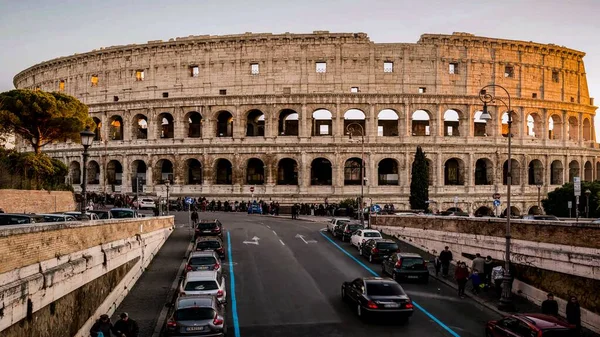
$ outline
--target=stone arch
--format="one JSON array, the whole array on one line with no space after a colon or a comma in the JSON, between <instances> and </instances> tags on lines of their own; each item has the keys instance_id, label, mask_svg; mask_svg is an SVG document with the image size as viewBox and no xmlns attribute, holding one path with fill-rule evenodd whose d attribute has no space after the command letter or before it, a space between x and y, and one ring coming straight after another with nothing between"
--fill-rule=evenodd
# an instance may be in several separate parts
<instances>
[{"instance_id":1,"label":"stone arch","mask_svg":"<svg viewBox=\"0 0 600 337\"><path fill-rule=\"evenodd\" d=\"M109 119L109 128L110 126L109 138L112 140L123 140L123 120L121 116L115 115Z\"/></svg>"},{"instance_id":2,"label":"stone arch","mask_svg":"<svg viewBox=\"0 0 600 337\"><path fill-rule=\"evenodd\" d=\"M444 185L464 185L465 181L464 178L465 170L465 166L463 160L454 157L447 160L444 164Z\"/></svg>"},{"instance_id":3,"label":"stone arch","mask_svg":"<svg viewBox=\"0 0 600 337\"><path fill-rule=\"evenodd\" d=\"M99 184L100 182L100 167L97 161L93 160L90 160L87 165L87 183L90 184Z\"/></svg>"},{"instance_id":4,"label":"stone arch","mask_svg":"<svg viewBox=\"0 0 600 337\"><path fill-rule=\"evenodd\" d=\"M217 115L216 122L217 120L216 127L216 137L233 137L233 114L226 110L222 110L216 113L216 117Z\"/></svg>"},{"instance_id":5,"label":"stone arch","mask_svg":"<svg viewBox=\"0 0 600 337\"><path fill-rule=\"evenodd\" d=\"M548 119L548 139L559 140L562 138L562 124L561 117L556 114L552 114Z\"/></svg>"},{"instance_id":6,"label":"stone arch","mask_svg":"<svg viewBox=\"0 0 600 337\"><path fill-rule=\"evenodd\" d=\"M544 172L543 165L541 161L537 159L534 159L529 162L528 167L528 185L542 185L544 182Z\"/></svg>"},{"instance_id":7,"label":"stone arch","mask_svg":"<svg viewBox=\"0 0 600 337\"><path fill-rule=\"evenodd\" d=\"M460 116L459 112L453 109L448 109L450 110L446 110L443 116L444 124L444 136L460 136Z\"/></svg>"},{"instance_id":8,"label":"stone arch","mask_svg":"<svg viewBox=\"0 0 600 337\"><path fill-rule=\"evenodd\" d=\"M576 116L570 116L568 119L568 130L567 135L568 133L569 140L575 141L579 141L579 122Z\"/></svg>"},{"instance_id":9,"label":"stone arch","mask_svg":"<svg viewBox=\"0 0 600 337\"><path fill-rule=\"evenodd\" d=\"M513 158L512 160L511 158L511 185L519 185L521 181L521 173L520 162L517 160ZM507 185L508 177L508 160L505 160L503 166L503 185Z\"/></svg>"},{"instance_id":10,"label":"stone arch","mask_svg":"<svg viewBox=\"0 0 600 337\"><path fill-rule=\"evenodd\" d=\"M132 181L132 192L136 193L137 192L142 192L140 187L146 184L148 166L146 164L143 160L135 160L131 163Z\"/></svg>"},{"instance_id":11,"label":"stone arch","mask_svg":"<svg viewBox=\"0 0 600 337\"><path fill-rule=\"evenodd\" d=\"M365 113L361 110L357 109L348 109L344 114L344 134L348 134L352 131L352 135L361 136L359 135L366 136L366 117ZM360 125L355 127L355 130L350 130L357 124Z\"/></svg>"},{"instance_id":12,"label":"stone arch","mask_svg":"<svg viewBox=\"0 0 600 337\"><path fill-rule=\"evenodd\" d=\"M398 163L396 159L386 158L381 160L378 164L378 185L382 186L385 185L399 185L399 167Z\"/></svg>"},{"instance_id":13,"label":"stone arch","mask_svg":"<svg viewBox=\"0 0 600 337\"><path fill-rule=\"evenodd\" d=\"M586 161L584 165L584 175L583 180L588 182L592 182L593 180L593 169L592 164L590 161Z\"/></svg>"},{"instance_id":14,"label":"stone arch","mask_svg":"<svg viewBox=\"0 0 600 337\"><path fill-rule=\"evenodd\" d=\"M542 130L542 119L538 113L536 112L532 112L534 113L530 113L527 117L527 136L532 137L538 138L539 139L543 137Z\"/></svg>"},{"instance_id":15,"label":"stone arch","mask_svg":"<svg viewBox=\"0 0 600 337\"><path fill-rule=\"evenodd\" d=\"M550 171L551 177L551 185L561 185L564 183L563 180L563 165L561 161L559 160L554 160L551 164L551 173Z\"/></svg>"},{"instance_id":16,"label":"stone arch","mask_svg":"<svg viewBox=\"0 0 600 337\"><path fill-rule=\"evenodd\" d=\"M112 160L108 162L107 167L106 176L107 184L112 185L122 185L122 181L123 169L122 164L117 160Z\"/></svg>"},{"instance_id":17,"label":"stone arch","mask_svg":"<svg viewBox=\"0 0 600 337\"><path fill-rule=\"evenodd\" d=\"M186 114L184 121L187 121L187 138L202 138L202 125L203 121L202 116L199 112L195 111L191 111Z\"/></svg>"},{"instance_id":18,"label":"stone arch","mask_svg":"<svg viewBox=\"0 0 600 337\"><path fill-rule=\"evenodd\" d=\"M132 138L135 139L148 139L148 121L147 117L143 114L138 114L133 117L131 126L132 130Z\"/></svg>"},{"instance_id":19,"label":"stone arch","mask_svg":"<svg viewBox=\"0 0 600 337\"><path fill-rule=\"evenodd\" d=\"M172 162L168 159L159 159L155 165L157 174L155 176L155 184L163 184L168 181L170 184L174 184L174 166Z\"/></svg>"},{"instance_id":20,"label":"stone arch","mask_svg":"<svg viewBox=\"0 0 600 337\"><path fill-rule=\"evenodd\" d=\"M431 129L431 116L429 112L425 110L417 110L412 113L411 117L411 121L412 135L415 136L430 136L431 132L430 127Z\"/></svg>"},{"instance_id":21,"label":"stone arch","mask_svg":"<svg viewBox=\"0 0 600 337\"><path fill-rule=\"evenodd\" d=\"M246 170L246 184L251 185L264 185L265 170L265 166L264 162L260 159L256 158L251 158L247 161Z\"/></svg>"},{"instance_id":22,"label":"stone arch","mask_svg":"<svg viewBox=\"0 0 600 337\"><path fill-rule=\"evenodd\" d=\"M95 125L94 134L94 141L101 141L102 139L102 123L100 119L96 117L93 117L93 121Z\"/></svg>"},{"instance_id":23,"label":"stone arch","mask_svg":"<svg viewBox=\"0 0 600 337\"><path fill-rule=\"evenodd\" d=\"M481 115L483 114L483 111L479 110L481 111L476 111L474 114L473 122L474 128L474 136L477 137L484 137L488 136L487 129L487 120L485 120L481 119Z\"/></svg>"},{"instance_id":24,"label":"stone arch","mask_svg":"<svg viewBox=\"0 0 600 337\"><path fill-rule=\"evenodd\" d=\"M248 111L246 115L246 137L265 136L265 114L261 110L257 109L253 109Z\"/></svg>"},{"instance_id":25,"label":"stone arch","mask_svg":"<svg viewBox=\"0 0 600 337\"><path fill-rule=\"evenodd\" d=\"M398 135L398 123L399 117L396 111L391 109L382 109L378 114L378 136L388 137L389 136L393 137Z\"/></svg>"},{"instance_id":26,"label":"stone arch","mask_svg":"<svg viewBox=\"0 0 600 337\"><path fill-rule=\"evenodd\" d=\"M159 114L157 118L157 122L160 127L158 137L167 139L170 138L174 138L174 120L173 116L169 113L168 112L164 112Z\"/></svg>"},{"instance_id":27,"label":"stone arch","mask_svg":"<svg viewBox=\"0 0 600 337\"><path fill-rule=\"evenodd\" d=\"M349 159L345 161L344 168L344 185L361 185L361 179L362 181L361 172L361 167L365 168L362 165L362 159L355 157Z\"/></svg>"},{"instance_id":28,"label":"stone arch","mask_svg":"<svg viewBox=\"0 0 600 337\"><path fill-rule=\"evenodd\" d=\"M583 139L584 141L588 141L592 140L592 129L590 121L587 117L583 121Z\"/></svg>"},{"instance_id":29,"label":"stone arch","mask_svg":"<svg viewBox=\"0 0 600 337\"><path fill-rule=\"evenodd\" d=\"M315 186L324 185L332 185L332 165L331 161L325 158L320 157L315 159L311 162L311 185L317 185Z\"/></svg>"},{"instance_id":30,"label":"stone arch","mask_svg":"<svg viewBox=\"0 0 600 337\"><path fill-rule=\"evenodd\" d=\"M233 168L231 163L229 160L221 158L216 160L215 165L215 181L217 185L231 185L233 182Z\"/></svg>"},{"instance_id":31,"label":"stone arch","mask_svg":"<svg viewBox=\"0 0 600 337\"><path fill-rule=\"evenodd\" d=\"M492 185L494 182L493 176L494 177L493 163L490 159L486 158L479 158L475 164L475 185Z\"/></svg>"},{"instance_id":32,"label":"stone arch","mask_svg":"<svg viewBox=\"0 0 600 337\"><path fill-rule=\"evenodd\" d=\"M190 158L185 161L185 170L186 174L184 176L184 185L202 185L203 177L203 167L201 163L198 159Z\"/></svg>"},{"instance_id":33,"label":"stone arch","mask_svg":"<svg viewBox=\"0 0 600 337\"><path fill-rule=\"evenodd\" d=\"M542 214L540 207L539 207L536 205L529 207L528 214L531 215L538 215Z\"/></svg>"},{"instance_id":34,"label":"stone arch","mask_svg":"<svg viewBox=\"0 0 600 337\"><path fill-rule=\"evenodd\" d=\"M277 185L298 185L298 165L296 160L289 158L284 158L279 161L277 167Z\"/></svg>"},{"instance_id":35,"label":"stone arch","mask_svg":"<svg viewBox=\"0 0 600 337\"><path fill-rule=\"evenodd\" d=\"M69 175L71 183L72 184L81 184L81 164L77 161L72 161L69 165Z\"/></svg>"},{"instance_id":36,"label":"stone arch","mask_svg":"<svg viewBox=\"0 0 600 337\"><path fill-rule=\"evenodd\" d=\"M474 213L474 217L492 216L493 214L493 213L492 209L486 206L480 206Z\"/></svg>"},{"instance_id":37,"label":"stone arch","mask_svg":"<svg viewBox=\"0 0 600 337\"><path fill-rule=\"evenodd\" d=\"M511 217L517 217L521 216L521 211L518 207L511 205ZM502 213L502 217L506 217L507 211L507 209L505 208Z\"/></svg>"},{"instance_id":38,"label":"stone arch","mask_svg":"<svg viewBox=\"0 0 600 337\"><path fill-rule=\"evenodd\" d=\"M569 181L570 183L574 181L574 177L580 177L580 165L578 161L574 160L569 163Z\"/></svg>"},{"instance_id":39,"label":"stone arch","mask_svg":"<svg viewBox=\"0 0 600 337\"><path fill-rule=\"evenodd\" d=\"M501 114L500 132L503 137L508 137L508 126L509 115L508 112L505 112ZM513 138L517 136L519 136L520 132L518 126L520 121L519 120L518 116L514 111L510 116L511 116L511 120L512 124L511 127L511 131Z\"/></svg>"},{"instance_id":40,"label":"stone arch","mask_svg":"<svg viewBox=\"0 0 600 337\"><path fill-rule=\"evenodd\" d=\"M279 112L278 121L278 136L299 136L299 114L295 110L289 109L284 109Z\"/></svg>"}]
</instances>

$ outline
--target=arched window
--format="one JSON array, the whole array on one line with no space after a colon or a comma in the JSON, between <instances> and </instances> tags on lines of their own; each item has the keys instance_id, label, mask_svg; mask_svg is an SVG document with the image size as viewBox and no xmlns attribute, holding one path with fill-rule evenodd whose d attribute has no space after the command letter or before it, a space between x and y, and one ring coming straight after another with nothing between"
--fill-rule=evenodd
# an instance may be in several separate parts
<instances>
[{"instance_id":1,"label":"arched window","mask_svg":"<svg viewBox=\"0 0 600 337\"><path fill-rule=\"evenodd\" d=\"M428 112L424 110L416 110L412 115L411 119L412 123L412 136L430 136L430 117Z\"/></svg>"},{"instance_id":2,"label":"arched window","mask_svg":"<svg viewBox=\"0 0 600 337\"><path fill-rule=\"evenodd\" d=\"M520 164L517 160L513 159L511 159L511 185L519 185L520 183ZM508 176L508 160L506 160L503 165L503 184L507 186Z\"/></svg>"},{"instance_id":3,"label":"arched window","mask_svg":"<svg viewBox=\"0 0 600 337\"><path fill-rule=\"evenodd\" d=\"M146 183L147 166L144 161L140 160L136 160L132 162L131 167L133 175L132 188L132 192L137 193L144 192L143 187Z\"/></svg>"},{"instance_id":4,"label":"arched window","mask_svg":"<svg viewBox=\"0 0 600 337\"><path fill-rule=\"evenodd\" d=\"M230 161L225 159L219 159L216 164L216 184L221 185L231 185L233 181L232 176L232 165Z\"/></svg>"},{"instance_id":5,"label":"arched window","mask_svg":"<svg viewBox=\"0 0 600 337\"><path fill-rule=\"evenodd\" d=\"M483 112L484 111L476 111L474 115L474 136L477 137L484 137L488 136L487 131L487 121L480 118Z\"/></svg>"},{"instance_id":6,"label":"arched window","mask_svg":"<svg viewBox=\"0 0 600 337\"><path fill-rule=\"evenodd\" d=\"M167 113L161 113L158 117L158 122L161 126L160 133L160 138L174 138L174 128L173 117L171 114Z\"/></svg>"},{"instance_id":7,"label":"arched window","mask_svg":"<svg viewBox=\"0 0 600 337\"><path fill-rule=\"evenodd\" d=\"M398 122L399 118L397 113L393 110L389 109L384 109L379 112L378 117L378 136L388 137L389 136L393 137L398 135Z\"/></svg>"},{"instance_id":8,"label":"arched window","mask_svg":"<svg viewBox=\"0 0 600 337\"><path fill-rule=\"evenodd\" d=\"M584 141L588 141L592 140L591 127L590 120L586 118L583 122L583 139Z\"/></svg>"},{"instance_id":9,"label":"arched window","mask_svg":"<svg viewBox=\"0 0 600 337\"><path fill-rule=\"evenodd\" d=\"M345 162L344 171L344 185L361 185L362 178L361 174L362 162L361 158L350 158ZM363 170L364 172L364 167Z\"/></svg>"},{"instance_id":10,"label":"arched window","mask_svg":"<svg viewBox=\"0 0 600 337\"><path fill-rule=\"evenodd\" d=\"M542 120L539 114L537 113L532 113L528 115L527 120L527 135L530 137L541 138L542 136Z\"/></svg>"},{"instance_id":11,"label":"arched window","mask_svg":"<svg viewBox=\"0 0 600 337\"><path fill-rule=\"evenodd\" d=\"M396 160L391 158L387 158L380 161L378 167L378 185L398 185L399 183L398 164Z\"/></svg>"},{"instance_id":12,"label":"arched window","mask_svg":"<svg viewBox=\"0 0 600 337\"><path fill-rule=\"evenodd\" d=\"M317 158L312 161L311 166L311 185L332 185L332 166L331 162L327 159L323 158Z\"/></svg>"},{"instance_id":13,"label":"arched window","mask_svg":"<svg viewBox=\"0 0 600 337\"><path fill-rule=\"evenodd\" d=\"M191 111L186 115L186 119L188 124L188 130L187 134L189 138L201 138L202 136L202 117L199 113L195 111Z\"/></svg>"},{"instance_id":14,"label":"arched window","mask_svg":"<svg viewBox=\"0 0 600 337\"><path fill-rule=\"evenodd\" d=\"M233 137L233 118L232 114L227 111L222 111L218 115L217 120L217 124L216 137Z\"/></svg>"},{"instance_id":15,"label":"arched window","mask_svg":"<svg viewBox=\"0 0 600 337\"><path fill-rule=\"evenodd\" d=\"M578 162L574 160L569 163L569 181L567 182L572 182L574 181L574 177L580 177L580 167L579 162Z\"/></svg>"},{"instance_id":16,"label":"arched window","mask_svg":"<svg viewBox=\"0 0 600 337\"><path fill-rule=\"evenodd\" d=\"M94 141L101 141L102 139L102 125L101 120L95 117L93 119L95 126L94 133Z\"/></svg>"},{"instance_id":17,"label":"arched window","mask_svg":"<svg viewBox=\"0 0 600 337\"><path fill-rule=\"evenodd\" d=\"M355 131L355 135L360 135L360 132L362 132L364 136L366 131L365 124L365 119L366 117L363 111L356 109L351 109L346 111L344 115L344 134L348 133L348 126L352 124L353 125L357 124L361 127L356 126L357 131Z\"/></svg>"},{"instance_id":18,"label":"arched window","mask_svg":"<svg viewBox=\"0 0 600 337\"><path fill-rule=\"evenodd\" d=\"M252 158L248 161L247 166L246 183L249 185L264 185L264 164L262 160L256 158Z\"/></svg>"},{"instance_id":19,"label":"arched window","mask_svg":"<svg viewBox=\"0 0 600 337\"><path fill-rule=\"evenodd\" d=\"M543 180L544 175L542 162L539 160L535 159L531 161L530 162L528 168L528 184L531 185L542 185L544 178Z\"/></svg>"},{"instance_id":20,"label":"arched window","mask_svg":"<svg viewBox=\"0 0 600 337\"><path fill-rule=\"evenodd\" d=\"M255 109L248 112L247 117L247 127L246 136L250 137L257 136L264 136L265 128L265 117L263 112Z\"/></svg>"},{"instance_id":21,"label":"arched window","mask_svg":"<svg viewBox=\"0 0 600 337\"><path fill-rule=\"evenodd\" d=\"M489 185L493 184L493 166L491 160L485 158L481 158L476 161L475 170L475 185Z\"/></svg>"},{"instance_id":22,"label":"arched window","mask_svg":"<svg viewBox=\"0 0 600 337\"><path fill-rule=\"evenodd\" d=\"M293 110L289 109L284 109L279 113L278 126L278 136L299 136L299 117L298 113Z\"/></svg>"},{"instance_id":23,"label":"arched window","mask_svg":"<svg viewBox=\"0 0 600 337\"><path fill-rule=\"evenodd\" d=\"M445 162L444 166L444 185L464 185L464 164L462 160L455 158L451 158Z\"/></svg>"},{"instance_id":24,"label":"arched window","mask_svg":"<svg viewBox=\"0 0 600 337\"><path fill-rule=\"evenodd\" d=\"M593 170L591 162L587 161L584 166L584 180L588 182L592 182L593 180Z\"/></svg>"},{"instance_id":25,"label":"arched window","mask_svg":"<svg viewBox=\"0 0 600 337\"><path fill-rule=\"evenodd\" d=\"M123 171L122 166L120 162L116 160L111 160L107 165L107 173L106 171L107 179L107 183L110 185L115 185L119 186L122 185L122 177Z\"/></svg>"},{"instance_id":26,"label":"arched window","mask_svg":"<svg viewBox=\"0 0 600 337\"><path fill-rule=\"evenodd\" d=\"M70 163L69 167L69 171L71 184L72 184L76 185L81 184L81 170L80 163L76 161L74 161Z\"/></svg>"},{"instance_id":27,"label":"arched window","mask_svg":"<svg viewBox=\"0 0 600 337\"><path fill-rule=\"evenodd\" d=\"M158 161L156 165L158 169L159 174L157 178L159 184L163 184L167 182L167 181L171 184L175 183L174 182L174 170L173 165L171 161L166 159L162 159Z\"/></svg>"},{"instance_id":28,"label":"arched window","mask_svg":"<svg viewBox=\"0 0 600 337\"><path fill-rule=\"evenodd\" d=\"M277 185L298 185L298 166L295 160L288 158L284 158L279 161L278 166L278 174Z\"/></svg>"},{"instance_id":29,"label":"arched window","mask_svg":"<svg viewBox=\"0 0 600 337\"><path fill-rule=\"evenodd\" d=\"M90 184L99 184L100 182L100 167L99 165L96 161L92 160L88 162L87 175L87 183Z\"/></svg>"},{"instance_id":30,"label":"arched window","mask_svg":"<svg viewBox=\"0 0 600 337\"><path fill-rule=\"evenodd\" d=\"M132 124L133 131L132 133L133 139L147 139L148 135L148 127L147 118L146 116L142 114L137 114L139 115L134 116Z\"/></svg>"},{"instance_id":31,"label":"arched window","mask_svg":"<svg viewBox=\"0 0 600 337\"><path fill-rule=\"evenodd\" d=\"M325 136L332 135L332 113L329 111L324 109L320 109L313 112L313 127L312 136Z\"/></svg>"},{"instance_id":32,"label":"arched window","mask_svg":"<svg viewBox=\"0 0 600 337\"><path fill-rule=\"evenodd\" d=\"M459 126L460 124L459 115L457 111L450 109L451 110L447 110L444 114L444 136L460 136Z\"/></svg>"},{"instance_id":33,"label":"arched window","mask_svg":"<svg viewBox=\"0 0 600 337\"><path fill-rule=\"evenodd\" d=\"M110 134L109 136L111 140L123 140L123 121L121 117L119 116L114 116L110 118Z\"/></svg>"},{"instance_id":34,"label":"arched window","mask_svg":"<svg viewBox=\"0 0 600 337\"><path fill-rule=\"evenodd\" d=\"M552 162L551 167L551 184L554 185L562 185L563 183L563 165L561 161L557 160L556 160Z\"/></svg>"},{"instance_id":35,"label":"arched window","mask_svg":"<svg viewBox=\"0 0 600 337\"><path fill-rule=\"evenodd\" d=\"M561 133L562 123L559 115L553 115L549 117L548 122L548 139L560 140L561 138Z\"/></svg>"},{"instance_id":36,"label":"arched window","mask_svg":"<svg viewBox=\"0 0 600 337\"><path fill-rule=\"evenodd\" d=\"M185 179L185 184L190 185L201 185L203 177L202 166L199 160L191 158L186 161L186 165L187 173Z\"/></svg>"}]
</instances>

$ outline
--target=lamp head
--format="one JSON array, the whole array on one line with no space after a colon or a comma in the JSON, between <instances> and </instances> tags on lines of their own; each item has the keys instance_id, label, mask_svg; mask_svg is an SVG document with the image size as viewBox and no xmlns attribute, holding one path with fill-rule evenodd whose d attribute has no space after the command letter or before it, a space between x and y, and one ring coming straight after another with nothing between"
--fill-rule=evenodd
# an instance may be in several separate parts
<instances>
[{"instance_id":1,"label":"lamp head","mask_svg":"<svg viewBox=\"0 0 600 337\"><path fill-rule=\"evenodd\" d=\"M81 142L81 143L84 147L85 148L89 147L92 144L95 134L94 132L90 131L90 127L88 126L87 125L85 130L80 132Z\"/></svg>"},{"instance_id":2,"label":"lamp head","mask_svg":"<svg viewBox=\"0 0 600 337\"><path fill-rule=\"evenodd\" d=\"M487 103L485 102L484 101L483 111L479 119L486 121L486 122L492 119L492 118L488 111Z\"/></svg>"},{"instance_id":3,"label":"lamp head","mask_svg":"<svg viewBox=\"0 0 600 337\"><path fill-rule=\"evenodd\" d=\"M591 190L587 189L586 190L585 192L584 192L586 196L587 196L591 195Z\"/></svg>"}]
</instances>

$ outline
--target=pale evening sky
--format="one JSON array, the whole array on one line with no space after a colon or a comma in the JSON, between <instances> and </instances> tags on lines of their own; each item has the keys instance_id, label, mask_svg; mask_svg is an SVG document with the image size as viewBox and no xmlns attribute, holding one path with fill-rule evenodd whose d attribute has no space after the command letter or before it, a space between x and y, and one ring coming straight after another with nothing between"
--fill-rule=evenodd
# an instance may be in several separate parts
<instances>
[{"instance_id":1,"label":"pale evening sky","mask_svg":"<svg viewBox=\"0 0 600 337\"><path fill-rule=\"evenodd\" d=\"M415 43L423 33L438 33L467 32L475 35L555 44L586 52L585 63L590 95L600 101L600 25L597 16L600 11L600 0L500 0L422 0L418 1L390 0L308 0L298 1L266 0L258 1L236 0L224 1L202 0L132 0L128 1L118 0L87 1L75 0L50 1L42 0L0 0L0 92L13 88L12 79L16 73L34 64L57 57L86 52L103 47L203 34L219 35L249 32L296 33L309 33L315 30L328 30L332 32L366 32L374 43L397 42ZM600 131L600 119L596 117L596 129Z\"/></svg>"}]
</instances>

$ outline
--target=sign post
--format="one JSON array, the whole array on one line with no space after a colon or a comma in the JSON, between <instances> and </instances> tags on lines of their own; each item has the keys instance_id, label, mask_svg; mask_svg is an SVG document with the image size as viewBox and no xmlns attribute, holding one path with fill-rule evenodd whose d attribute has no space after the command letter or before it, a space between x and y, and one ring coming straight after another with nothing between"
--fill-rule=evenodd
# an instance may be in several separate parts
<instances>
[{"instance_id":1,"label":"sign post","mask_svg":"<svg viewBox=\"0 0 600 337\"><path fill-rule=\"evenodd\" d=\"M575 177L573 178L574 182L574 193L576 200L576 207L575 205L576 211L576 222L578 222L579 214L579 198L581 195L581 181L580 177Z\"/></svg>"},{"instance_id":2,"label":"sign post","mask_svg":"<svg viewBox=\"0 0 600 337\"><path fill-rule=\"evenodd\" d=\"M192 227L191 218L191 214L190 209L191 211L191 205L193 202L193 201L191 197L185 197L184 201L187 205L188 211L188 221L190 228Z\"/></svg>"},{"instance_id":3,"label":"sign post","mask_svg":"<svg viewBox=\"0 0 600 337\"><path fill-rule=\"evenodd\" d=\"M572 216L572 201L568 201L569 217L570 219Z\"/></svg>"},{"instance_id":4,"label":"sign post","mask_svg":"<svg viewBox=\"0 0 600 337\"><path fill-rule=\"evenodd\" d=\"M251 198L253 202L254 200L254 195L255 187L253 186L250 187L250 191L252 194Z\"/></svg>"},{"instance_id":5,"label":"sign post","mask_svg":"<svg viewBox=\"0 0 600 337\"><path fill-rule=\"evenodd\" d=\"M501 205L501 201L500 200L501 196L500 193L494 193L492 197L493 197L494 213L495 216L498 217L500 216L499 207Z\"/></svg>"}]
</instances>

